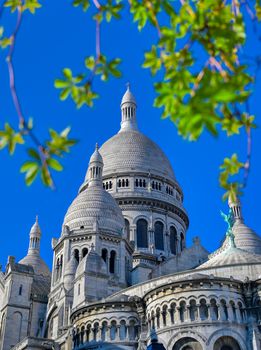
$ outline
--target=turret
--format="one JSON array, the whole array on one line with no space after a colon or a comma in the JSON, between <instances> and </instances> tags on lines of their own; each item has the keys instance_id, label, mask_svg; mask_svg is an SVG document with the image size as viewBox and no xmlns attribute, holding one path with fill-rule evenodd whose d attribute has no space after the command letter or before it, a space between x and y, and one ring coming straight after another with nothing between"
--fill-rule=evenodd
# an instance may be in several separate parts
<instances>
[{"instance_id":1,"label":"turret","mask_svg":"<svg viewBox=\"0 0 261 350\"><path fill-rule=\"evenodd\" d=\"M136 101L134 96L130 90L130 86L128 83L127 88L127 90L124 95L121 102L121 126L120 133L121 131L130 130L138 130L136 118L136 110L137 106Z\"/></svg>"}]
</instances>

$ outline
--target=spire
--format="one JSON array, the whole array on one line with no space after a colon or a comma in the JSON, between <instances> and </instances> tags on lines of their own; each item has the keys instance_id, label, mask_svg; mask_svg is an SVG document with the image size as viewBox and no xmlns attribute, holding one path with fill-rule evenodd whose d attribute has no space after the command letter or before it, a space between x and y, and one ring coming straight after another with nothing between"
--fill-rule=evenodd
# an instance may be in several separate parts
<instances>
[{"instance_id":1,"label":"spire","mask_svg":"<svg viewBox=\"0 0 261 350\"><path fill-rule=\"evenodd\" d=\"M90 159L88 171L88 178L89 186L101 186L102 184L102 176L103 164L103 160L101 154L100 154L98 145L96 142L95 150Z\"/></svg>"},{"instance_id":2,"label":"spire","mask_svg":"<svg viewBox=\"0 0 261 350\"><path fill-rule=\"evenodd\" d=\"M128 82L127 87L127 89L122 99L121 104L121 127L120 131L134 130L138 130L136 118L136 110L137 106L136 101L134 96L130 90L130 85Z\"/></svg>"},{"instance_id":3,"label":"spire","mask_svg":"<svg viewBox=\"0 0 261 350\"><path fill-rule=\"evenodd\" d=\"M40 251L40 246L41 232L40 227L38 221L38 216L36 216L36 218L35 222L31 228L30 233L30 238L28 251L28 255L39 255Z\"/></svg>"},{"instance_id":4,"label":"spire","mask_svg":"<svg viewBox=\"0 0 261 350\"><path fill-rule=\"evenodd\" d=\"M230 196L228 200L228 204L230 209L232 210L234 219L237 222L243 222L243 218L242 213L240 200L235 196L235 198L233 198Z\"/></svg>"}]
</instances>

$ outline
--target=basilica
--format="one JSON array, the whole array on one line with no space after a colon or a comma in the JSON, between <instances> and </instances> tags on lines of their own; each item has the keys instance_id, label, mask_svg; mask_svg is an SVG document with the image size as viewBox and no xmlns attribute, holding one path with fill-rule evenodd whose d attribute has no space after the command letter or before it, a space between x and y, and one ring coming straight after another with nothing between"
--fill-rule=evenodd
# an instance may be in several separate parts
<instances>
[{"instance_id":1,"label":"basilica","mask_svg":"<svg viewBox=\"0 0 261 350\"><path fill-rule=\"evenodd\" d=\"M189 224L189 217L183 205L183 193L168 159L159 147L139 130L136 116L137 102L128 86L121 102L121 123L119 132L101 146L96 145L90 159L85 179L65 215L60 235L52 239L53 261L51 272L40 255L41 230L37 219L30 231L28 252L22 260L18 261L13 256L9 256L6 266L0 269L0 350L86 350L90 349L129 350L261 350L261 238L244 223L239 199L229 200L230 213L226 218L228 225L227 234L220 232L220 238L225 237L219 249L210 254L201 244L199 237L194 237L192 246L186 245L186 234Z\"/></svg>"}]
</instances>

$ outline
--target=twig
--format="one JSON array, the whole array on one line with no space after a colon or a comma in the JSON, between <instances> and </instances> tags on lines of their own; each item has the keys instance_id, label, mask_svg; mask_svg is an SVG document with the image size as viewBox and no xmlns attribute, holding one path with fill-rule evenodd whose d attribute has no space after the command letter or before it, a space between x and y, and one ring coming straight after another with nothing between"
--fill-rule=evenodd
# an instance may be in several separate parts
<instances>
[{"instance_id":1,"label":"twig","mask_svg":"<svg viewBox=\"0 0 261 350\"><path fill-rule=\"evenodd\" d=\"M246 129L247 139L247 154L246 161L244 167L243 186L244 189L247 185L248 180L251 166L251 162L252 146L252 137L251 128L249 125ZM246 102L246 110L249 116L249 104L247 100Z\"/></svg>"},{"instance_id":2,"label":"twig","mask_svg":"<svg viewBox=\"0 0 261 350\"><path fill-rule=\"evenodd\" d=\"M22 111L21 103L20 103L16 88L15 79L15 73L13 63L13 56L15 48L16 40L22 21L22 7L21 5L17 7L17 19L15 28L13 33L11 37L11 43L6 59L7 64L8 68L9 78L9 84L12 98L15 108L19 121L19 128L30 137L33 142L37 147L41 161L42 166L45 168L51 181L51 187L54 188L54 182L50 173L49 168L47 163L47 159L49 154L48 150L42 144L37 137L28 126L28 125Z\"/></svg>"}]
</instances>

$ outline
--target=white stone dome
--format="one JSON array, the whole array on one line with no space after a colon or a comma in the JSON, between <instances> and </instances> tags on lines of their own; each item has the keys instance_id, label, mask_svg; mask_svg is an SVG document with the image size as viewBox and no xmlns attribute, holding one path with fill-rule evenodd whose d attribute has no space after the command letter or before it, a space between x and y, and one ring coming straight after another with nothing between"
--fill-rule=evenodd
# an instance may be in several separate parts
<instances>
[{"instance_id":1,"label":"white stone dome","mask_svg":"<svg viewBox=\"0 0 261 350\"><path fill-rule=\"evenodd\" d=\"M124 226L124 220L120 209L114 198L101 187L103 186L99 186L95 187L88 187L77 196L70 206L65 216L63 225L67 225L70 230L80 229L83 228L94 232L97 228L101 230L109 231L116 234L121 234L122 229Z\"/></svg>"},{"instance_id":2,"label":"white stone dome","mask_svg":"<svg viewBox=\"0 0 261 350\"><path fill-rule=\"evenodd\" d=\"M27 265L33 267L35 274L44 276L49 277L51 276L51 273L47 265L39 255L28 255L23 258L23 259L19 261L19 264Z\"/></svg>"},{"instance_id":3,"label":"white stone dome","mask_svg":"<svg viewBox=\"0 0 261 350\"><path fill-rule=\"evenodd\" d=\"M261 264L261 256L256 254L252 254L236 247L230 247L225 250L215 256L214 256L209 260L198 267L198 269L217 267L221 267L237 265L259 264Z\"/></svg>"},{"instance_id":4,"label":"white stone dome","mask_svg":"<svg viewBox=\"0 0 261 350\"><path fill-rule=\"evenodd\" d=\"M140 132L132 129L125 129L127 130L122 130L117 134L104 143L100 149L100 152L103 158L104 165L103 172L103 176L108 176L117 173L126 173L126 174L139 172L148 173L161 176L169 179L175 181L174 173L170 163L163 151L151 140L146 136Z\"/></svg>"}]
</instances>

